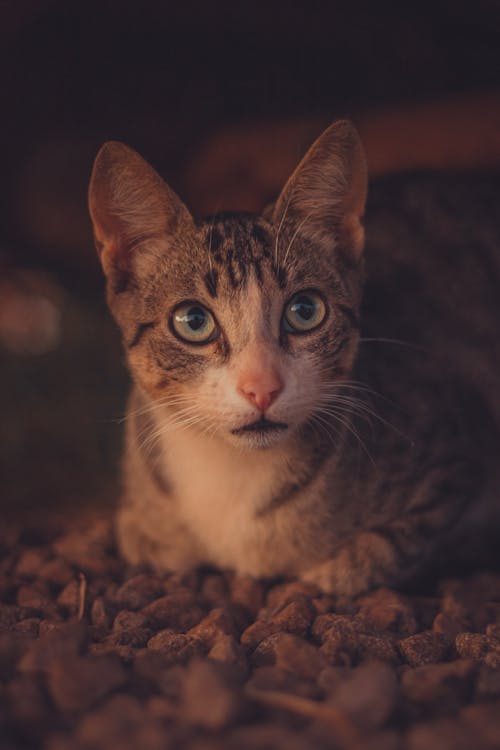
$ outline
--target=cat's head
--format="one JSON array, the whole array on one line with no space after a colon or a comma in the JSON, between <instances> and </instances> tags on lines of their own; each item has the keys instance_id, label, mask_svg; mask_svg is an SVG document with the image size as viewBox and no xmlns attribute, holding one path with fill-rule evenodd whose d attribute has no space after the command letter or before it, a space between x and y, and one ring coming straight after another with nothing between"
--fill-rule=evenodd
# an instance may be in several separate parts
<instances>
[{"instance_id":1,"label":"cat's head","mask_svg":"<svg viewBox=\"0 0 500 750\"><path fill-rule=\"evenodd\" d=\"M164 406L172 427L195 428L245 448L265 448L283 443L311 421L324 419L336 384L349 378L358 345L358 319L363 277L363 231L361 223L366 197L366 166L362 147L353 125L338 121L321 135L291 176L276 203L261 216L221 214L197 223L178 197L137 153L117 141L104 144L96 159L90 185L89 201L96 243L107 280L108 303L122 331L134 381Z\"/></svg>"}]
</instances>

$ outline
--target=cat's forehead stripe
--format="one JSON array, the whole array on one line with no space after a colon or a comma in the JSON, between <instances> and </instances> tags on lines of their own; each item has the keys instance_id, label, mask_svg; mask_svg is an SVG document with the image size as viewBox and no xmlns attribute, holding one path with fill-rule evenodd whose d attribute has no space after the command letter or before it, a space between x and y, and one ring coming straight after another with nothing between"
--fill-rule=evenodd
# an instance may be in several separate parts
<instances>
[{"instance_id":1,"label":"cat's forehead stripe","mask_svg":"<svg viewBox=\"0 0 500 750\"><path fill-rule=\"evenodd\" d=\"M207 247L207 262L210 268L204 279L207 290L212 297L217 296L217 284L219 278L216 274L216 267L220 267L232 288L236 290L246 285L249 277L250 269L254 269L255 277L260 285L264 284L263 267L265 263L276 278L281 288L286 282L286 274L283 268L277 269L272 262L273 233L269 225L262 219L249 214L219 214L207 220L204 224L203 242Z\"/></svg>"}]
</instances>

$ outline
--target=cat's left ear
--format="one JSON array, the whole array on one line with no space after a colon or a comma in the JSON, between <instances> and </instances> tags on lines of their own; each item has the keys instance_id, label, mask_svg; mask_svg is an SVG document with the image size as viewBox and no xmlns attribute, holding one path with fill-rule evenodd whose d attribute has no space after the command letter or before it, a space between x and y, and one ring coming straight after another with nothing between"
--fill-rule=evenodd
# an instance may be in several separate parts
<instances>
[{"instance_id":1,"label":"cat's left ear","mask_svg":"<svg viewBox=\"0 0 500 750\"><path fill-rule=\"evenodd\" d=\"M361 220L364 213L367 191L367 166L363 147L355 127L348 121L338 121L330 126L312 145L287 182L273 209L272 220L277 226L287 223L291 224L293 230L311 238L314 243L326 249L338 246L355 261L359 260L362 254L364 242L364 232Z\"/></svg>"},{"instance_id":2,"label":"cat's left ear","mask_svg":"<svg viewBox=\"0 0 500 750\"><path fill-rule=\"evenodd\" d=\"M188 236L194 229L192 217L182 202L157 173L137 152L120 142L110 141L102 146L95 160L89 187L89 208L92 220L96 245L104 271L112 287L123 287L145 248L166 246L173 238L181 235Z\"/></svg>"}]
</instances>

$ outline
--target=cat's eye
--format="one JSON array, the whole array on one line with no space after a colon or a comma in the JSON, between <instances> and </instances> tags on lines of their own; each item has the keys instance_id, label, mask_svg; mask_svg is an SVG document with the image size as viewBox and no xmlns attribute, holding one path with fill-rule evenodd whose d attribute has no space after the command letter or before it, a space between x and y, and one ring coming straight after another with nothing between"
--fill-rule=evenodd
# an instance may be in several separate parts
<instances>
[{"instance_id":1,"label":"cat's eye","mask_svg":"<svg viewBox=\"0 0 500 750\"><path fill-rule=\"evenodd\" d=\"M181 339L187 342L195 344L203 344L208 343L216 338L218 331L214 317L207 309L200 304L192 302L182 304L174 310L171 320L171 326L175 334Z\"/></svg>"},{"instance_id":2,"label":"cat's eye","mask_svg":"<svg viewBox=\"0 0 500 750\"><path fill-rule=\"evenodd\" d=\"M306 333L316 328L325 319L326 313L326 306L319 294L311 291L301 292L294 295L285 307L283 319L283 326L286 331L290 333Z\"/></svg>"}]
</instances>

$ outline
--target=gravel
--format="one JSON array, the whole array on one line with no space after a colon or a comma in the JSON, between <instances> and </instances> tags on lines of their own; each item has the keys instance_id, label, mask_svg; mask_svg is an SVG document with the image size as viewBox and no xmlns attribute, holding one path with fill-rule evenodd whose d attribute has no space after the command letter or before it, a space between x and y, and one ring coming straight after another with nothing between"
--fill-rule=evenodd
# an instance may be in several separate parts
<instances>
[{"instance_id":1,"label":"gravel","mask_svg":"<svg viewBox=\"0 0 500 750\"><path fill-rule=\"evenodd\" d=\"M301 582L258 581L211 569L163 576L129 567L117 557L109 518L48 523L41 529L4 525L0 539L0 750L234 750L282 748L288 750L430 750L491 749L500 747L500 574L493 572L435 582L435 596L381 589L352 602L338 601Z\"/></svg>"}]
</instances>

